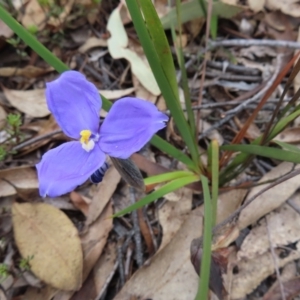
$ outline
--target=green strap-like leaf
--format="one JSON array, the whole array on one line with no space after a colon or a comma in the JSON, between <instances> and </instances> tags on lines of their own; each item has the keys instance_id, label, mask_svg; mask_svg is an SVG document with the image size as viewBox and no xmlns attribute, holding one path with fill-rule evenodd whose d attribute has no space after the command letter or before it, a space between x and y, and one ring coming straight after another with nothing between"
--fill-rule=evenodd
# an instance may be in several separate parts
<instances>
[{"instance_id":1,"label":"green strap-like leaf","mask_svg":"<svg viewBox=\"0 0 300 300\"><path fill-rule=\"evenodd\" d=\"M226 150L235 151L233 152L239 151L244 153L266 157L274 159L296 163L300 163L300 157L299 153L297 153L290 151L274 148L265 146L253 145L226 145L221 147L221 149Z\"/></svg>"},{"instance_id":2,"label":"green strap-like leaf","mask_svg":"<svg viewBox=\"0 0 300 300\"><path fill-rule=\"evenodd\" d=\"M201 175L201 181L203 190L204 202L204 220L203 243L203 250L201 260L201 267L199 280L199 286L196 298L196 300L202 300L207 299L208 295L209 285L210 274L211 258L212 233L212 215L211 198L209 190L208 180L205 176Z\"/></svg>"},{"instance_id":3,"label":"green strap-like leaf","mask_svg":"<svg viewBox=\"0 0 300 300\"><path fill-rule=\"evenodd\" d=\"M186 177L173 180L173 181L169 182L163 186L159 189L146 196L134 204L115 214L113 217L119 217L123 215L127 214L133 211L153 202L159 198L162 197L167 194L184 186L197 181L199 180L199 176L197 175L191 175Z\"/></svg>"},{"instance_id":4,"label":"green strap-like leaf","mask_svg":"<svg viewBox=\"0 0 300 300\"><path fill-rule=\"evenodd\" d=\"M147 0L140 1L136 0L131 1L127 0L126 2L136 30L151 68L169 109L171 112L177 127L191 154L195 166L199 171L199 160L198 149L195 138L193 137L188 124L186 120L179 101L178 92L178 88L174 86L173 80L171 76L172 71L168 62L164 67L162 64L162 60L159 56L165 48L165 56L169 55L169 45L165 43L165 39L164 32L160 24L155 10L151 1ZM141 12L139 4L143 8L148 8L150 10ZM152 30L153 26L160 30ZM155 33L159 37L152 38Z\"/></svg>"}]
</instances>

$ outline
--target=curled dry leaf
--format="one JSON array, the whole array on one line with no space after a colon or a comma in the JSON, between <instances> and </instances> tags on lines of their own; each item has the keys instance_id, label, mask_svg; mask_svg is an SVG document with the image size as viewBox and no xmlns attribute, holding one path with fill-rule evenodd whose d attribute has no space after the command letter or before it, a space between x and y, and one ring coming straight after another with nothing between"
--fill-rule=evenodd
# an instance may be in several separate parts
<instances>
[{"instance_id":1,"label":"curled dry leaf","mask_svg":"<svg viewBox=\"0 0 300 300\"><path fill-rule=\"evenodd\" d=\"M99 90L99 93L105 97L110 100L117 99L131 94L136 90L134 89L136 88L133 87L129 88L121 90Z\"/></svg>"},{"instance_id":2,"label":"curled dry leaf","mask_svg":"<svg viewBox=\"0 0 300 300\"><path fill-rule=\"evenodd\" d=\"M51 67L50 67L46 69L37 67L30 65L25 66L27 67L22 68L8 67L4 67L0 68L0 76L3 77L19 76L23 76L27 78L36 78L40 76L48 73L53 71L55 69Z\"/></svg>"},{"instance_id":3,"label":"curled dry leaf","mask_svg":"<svg viewBox=\"0 0 300 300\"><path fill-rule=\"evenodd\" d=\"M294 128L288 128L283 131L274 138L274 140L287 143L299 143L300 141L300 127L296 127Z\"/></svg>"},{"instance_id":4,"label":"curled dry leaf","mask_svg":"<svg viewBox=\"0 0 300 300\"><path fill-rule=\"evenodd\" d=\"M3 87L3 91L5 96L12 106L16 107L20 111L27 114L32 117L44 117L50 114L46 103L45 94L45 89L39 89L23 91L17 90L11 90Z\"/></svg>"},{"instance_id":5,"label":"curled dry leaf","mask_svg":"<svg viewBox=\"0 0 300 300\"><path fill-rule=\"evenodd\" d=\"M106 40L94 37L89 37L85 42L78 50L81 53L85 53L91 49L97 47L107 47L107 42Z\"/></svg>"},{"instance_id":6,"label":"curled dry leaf","mask_svg":"<svg viewBox=\"0 0 300 300\"><path fill-rule=\"evenodd\" d=\"M28 259L32 272L39 278L53 287L63 290L78 290L81 285L82 281L83 258L81 245L77 230L69 219L63 212L52 206L44 203L34 203L36 204L25 203L21 204L15 203L12 208L12 217L15 240L18 248L23 258Z\"/></svg>"},{"instance_id":7,"label":"curled dry leaf","mask_svg":"<svg viewBox=\"0 0 300 300\"><path fill-rule=\"evenodd\" d=\"M37 190L38 186L38 182L37 178L36 173L33 168L27 167L19 167L15 168L10 168L6 170L0 170L0 197L15 195L18 191L15 189L28 190Z\"/></svg>"},{"instance_id":8,"label":"curled dry leaf","mask_svg":"<svg viewBox=\"0 0 300 300\"><path fill-rule=\"evenodd\" d=\"M134 52L128 48L128 37L126 33L125 29L120 16L120 10L122 6L121 5L115 9L110 16L107 26L107 30L110 32L111 36L108 40L108 49L111 55L114 59L118 59L122 58L127 59L130 63L133 74L137 77L146 89L156 96L160 94L160 91L153 74L149 66Z\"/></svg>"}]
</instances>

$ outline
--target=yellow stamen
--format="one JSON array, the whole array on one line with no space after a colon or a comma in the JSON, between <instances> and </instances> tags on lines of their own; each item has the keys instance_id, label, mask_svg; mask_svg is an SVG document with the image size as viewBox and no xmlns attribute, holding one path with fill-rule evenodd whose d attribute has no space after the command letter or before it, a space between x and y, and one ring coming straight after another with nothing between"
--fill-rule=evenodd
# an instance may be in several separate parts
<instances>
[{"instance_id":1,"label":"yellow stamen","mask_svg":"<svg viewBox=\"0 0 300 300\"><path fill-rule=\"evenodd\" d=\"M90 130L82 130L80 133L81 139L80 137L80 141L82 144L86 144L86 146L89 142L89 138L90 140L91 134L92 134Z\"/></svg>"}]
</instances>

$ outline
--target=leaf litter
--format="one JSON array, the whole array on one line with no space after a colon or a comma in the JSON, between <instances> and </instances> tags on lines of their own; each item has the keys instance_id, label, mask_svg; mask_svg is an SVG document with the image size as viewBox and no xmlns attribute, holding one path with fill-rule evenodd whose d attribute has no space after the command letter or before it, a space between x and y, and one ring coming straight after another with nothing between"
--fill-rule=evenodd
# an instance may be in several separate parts
<instances>
[{"instance_id":1,"label":"leaf litter","mask_svg":"<svg viewBox=\"0 0 300 300\"><path fill-rule=\"evenodd\" d=\"M191 241L201 237L203 210L200 188L195 184L182 189L137 212L137 228L133 215L111 220L113 213L131 204L129 190L113 167L107 171L102 182L94 187L87 183L71 194L55 199L41 199L37 194L38 185L34 165L46 150L56 146L67 139L61 133L57 133L58 127L47 109L44 95L45 83L53 78L54 72L20 41L6 39L14 37L0 22L0 35L5 37L0 43L1 52L0 139L10 151L5 161L1 161L0 178L1 215L0 222L2 262L8 266L8 273L2 285L5 292L2 299L17 299L13 293L24 299L144 299L194 299L199 281L190 254ZM103 0L101 5L86 1L66 1L64 10L55 11L56 7L51 4L43 6L41 1L29 0L23 8L21 2L12 1L21 22L30 30L37 30L37 37L72 68L83 71L106 98L114 100L129 95L145 98L166 111L165 104L137 39L125 6ZM299 258L299 192L299 175L262 193L225 226L214 235L213 256L221 257L222 283L230 299L282 299L281 284L287 300L300 293L297 272ZM202 104L198 103L204 48L201 38L203 31L204 15L187 14L183 9L183 19L188 22L183 27L184 51L192 103L194 110L201 109L200 132L202 136L200 146L206 146L210 138L217 138L220 144L227 144L244 125L247 118L257 105L258 100L246 102L263 89L263 84L278 67L274 59L282 50L281 46L221 47L214 49L207 68ZM246 2L235 0L219 5L223 9L231 5L233 11L241 12L229 21L221 18L218 33L221 43L226 40L226 35L237 38L296 41L300 23L292 17L300 15L299 5L293 0L283 2L250 0ZM271 182L298 168L292 164L259 158L241 176L233 181L229 191L221 189L218 204L218 222L223 221ZM134 154L133 159L146 174L160 174L175 167L165 155L151 147L148 153ZM264 131L265 120L270 118L287 79L283 79L244 136L251 141ZM7 141L7 116L12 113L20 113L22 121L21 136ZM297 122L276 137L277 141L299 144L299 128ZM165 1L153 1L167 28L174 14ZM167 139L182 150L184 146L175 126L171 124L166 133ZM142 267L138 267L138 256L142 256L144 263ZM224 123L218 122L228 115L233 117ZM137 233L141 236L142 248L137 243ZM62 269L62 260L67 267L67 273ZM182 75L176 65L178 79ZM294 82L295 89L298 84L297 77ZM12 234L12 221L14 229L14 238ZM240 107L244 101L249 104ZM175 54L173 43L170 47Z\"/></svg>"}]
</instances>

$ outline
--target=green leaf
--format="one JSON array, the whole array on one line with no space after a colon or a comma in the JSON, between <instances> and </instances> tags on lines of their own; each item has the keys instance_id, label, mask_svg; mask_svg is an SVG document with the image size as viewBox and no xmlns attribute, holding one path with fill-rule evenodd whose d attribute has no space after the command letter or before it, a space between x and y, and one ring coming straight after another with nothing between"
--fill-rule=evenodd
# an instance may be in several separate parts
<instances>
[{"instance_id":1,"label":"green leaf","mask_svg":"<svg viewBox=\"0 0 300 300\"><path fill-rule=\"evenodd\" d=\"M173 181L169 182L163 186L159 189L146 196L134 204L117 213L112 216L115 217L119 217L123 215L127 214L133 211L153 202L159 198L162 197L167 194L184 186L197 181L199 180L199 176L197 175L191 175L186 177L173 180Z\"/></svg>"},{"instance_id":2,"label":"green leaf","mask_svg":"<svg viewBox=\"0 0 300 300\"><path fill-rule=\"evenodd\" d=\"M212 176L211 180L212 192L212 226L216 225L217 211L217 204L219 188L219 146L217 140L212 140L211 145L212 160L211 165L211 170Z\"/></svg>"},{"instance_id":3,"label":"green leaf","mask_svg":"<svg viewBox=\"0 0 300 300\"><path fill-rule=\"evenodd\" d=\"M300 154L300 150L297 146L289 144L290 143L287 143L275 140L273 140L271 141L277 144L283 149L293 152Z\"/></svg>"},{"instance_id":4,"label":"green leaf","mask_svg":"<svg viewBox=\"0 0 300 300\"><path fill-rule=\"evenodd\" d=\"M169 56L169 45L165 44L166 38L161 38L165 34L162 28L151 0L145 0L141 1L135 0L130 1L128 0L126 2L136 30L151 68L169 109L171 112L177 127L191 154L194 165L195 168L199 169L198 163L199 165L198 149L195 138L191 133L189 126L186 120L179 101L177 85L175 88L174 86L173 79L170 78L171 74L169 64L163 66L162 61L163 57L158 56L164 51ZM144 9L142 14L139 4ZM158 35L158 37L154 37L153 34ZM156 31L151 27L156 27ZM148 11L144 11L147 7Z\"/></svg>"},{"instance_id":5,"label":"green leaf","mask_svg":"<svg viewBox=\"0 0 300 300\"><path fill-rule=\"evenodd\" d=\"M193 0L186 2L182 3L181 8L182 8L181 13L182 17L181 21L184 23L201 17L205 17L206 13L199 3L199 0ZM231 5L223 2L218 1L218 2L213 3L213 12L212 10L213 15L229 19L244 10L244 7L235 5ZM165 29L169 29L173 26L178 26L176 14L176 8L172 8L167 15L161 18L162 25Z\"/></svg>"},{"instance_id":6,"label":"green leaf","mask_svg":"<svg viewBox=\"0 0 300 300\"><path fill-rule=\"evenodd\" d=\"M166 141L161 138L157 135L156 135L150 140L151 144L159 149L164 152L168 154L172 157L183 163L190 169L196 171L197 169L195 166L194 162L186 155L181 151Z\"/></svg>"},{"instance_id":7,"label":"green leaf","mask_svg":"<svg viewBox=\"0 0 300 300\"><path fill-rule=\"evenodd\" d=\"M208 181L205 176L201 175L201 181L203 190L204 202L204 222L203 245L203 252L201 260L201 268L199 280L199 286L197 294L196 299L199 300L207 299L208 295L210 274L211 258L212 233L212 214L211 199L209 189Z\"/></svg>"},{"instance_id":8,"label":"green leaf","mask_svg":"<svg viewBox=\"0 0 300 300\"><path fill-rule=\"evenodd\" d=\"M194 175L196 175L188 171L176 171L172 172L161 174L146 178L144 181L145 185L150 185L172 180L189 176Z\"/></svg>"},{"instance_id":9,"label":"green leaf","mask_svg":"<svg viewBox=\"0 0 300 300\"><path fill-rule=\"evenodd\" d=\"M265 146L251 145L226 145L221 147L222 150L239 151L244 153L256 155L280 160L285 161L296 163L300 163L300 158L299 153L297 153L290 151L274 148Z\"/></svg>"}]
</instances>

